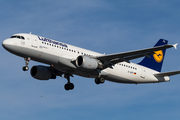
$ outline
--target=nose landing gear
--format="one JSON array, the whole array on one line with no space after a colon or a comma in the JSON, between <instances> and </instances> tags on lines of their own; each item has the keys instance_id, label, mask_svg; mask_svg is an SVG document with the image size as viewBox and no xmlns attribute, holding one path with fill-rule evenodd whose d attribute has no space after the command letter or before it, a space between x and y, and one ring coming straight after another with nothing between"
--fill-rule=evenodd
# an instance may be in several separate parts
<instances>
[{"instance_id":1,"label":"nose landing gear","mask_svg":"<svg viewBox=\"0 0 180 120\"><path fill-rule=\"evenodd\" d=\"M29 56L28 58L24 58L25 62L25 65L27 65L22 68L24 72L25 71L28 71L29 69L28 65L31 58Z\"/></svg>"}]
</instances>

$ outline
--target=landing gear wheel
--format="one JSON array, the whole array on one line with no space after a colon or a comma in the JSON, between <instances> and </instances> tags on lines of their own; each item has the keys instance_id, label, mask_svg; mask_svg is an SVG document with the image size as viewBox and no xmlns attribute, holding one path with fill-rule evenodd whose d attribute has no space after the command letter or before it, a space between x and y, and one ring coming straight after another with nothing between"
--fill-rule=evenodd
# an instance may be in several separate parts
<instances>
[{"instance_id":1,"label":"landing gear wheel","mask_svg":"<svg viewBox=\"0 0 180 120\"><path fill-rule=\"evenodd\" d=\"M100 83L104 83L105 81L105 79L103 78L99 78Z\"/></svg>"},{"instance_id":2,"label":"landing gear wheel","mask_svg":"<svg viewBox=\"0 0 180 120\"><path fill-rule=\"evenodd\" d=\"M28 66L24 66L22 69L24 70L22 71L28 71L29 69L29 67Z\"/></svg>"},{"instance_id":3,"label":"landing gear wheel","mask_svg":"<svg viewBox=\"0 0 180 120\"><path fill-rule=\"evenodd\" d=\"M101 77L100 78L96 78L95 81L96 84L100 84L101 82L101 84L105 82L105 79Z\"/></svg>"},{"instance_id":4,"label":"landing gear wheel","mask_svg":"<svg viewBox=\"0 0 180 120\"><path fill-rule=\"evenodd\" d=\"M74 88L74 84L72 83L69 84L70 90L73 90Z\"/></svg>"},{"instance_id":5,"label":"landing gear wheel","mask_svg":"<svg viewBox=\"0 0 180 120\"><path fill-rule=\"evenodd\" d=\"M69 91L68 90L70 89L68 84L65 84L64 86L65 90Z\"/></svg>"},{"instance_id":6,"label":"landing gear wheel","mask_svg":"<svg viewBox=\"0 0 180 120\"><path fill-rule=\"evenodd\" d=\"M69 91L67 90L73 90L74 88L74 84L72 83L67 83L67 85L66 83L64 87L65 89L65 90Z\"/></svg>"},{"instance_id":7,"label":"landing gear wheel","mask_svg":"<svg viewBox=\"0 0 180 120\"><path fill-rule=\"evenodd\" d=\"M98 78L96 78L95 81L96 84L100 84L100 82Z\"/></svg>"}]
</instances>

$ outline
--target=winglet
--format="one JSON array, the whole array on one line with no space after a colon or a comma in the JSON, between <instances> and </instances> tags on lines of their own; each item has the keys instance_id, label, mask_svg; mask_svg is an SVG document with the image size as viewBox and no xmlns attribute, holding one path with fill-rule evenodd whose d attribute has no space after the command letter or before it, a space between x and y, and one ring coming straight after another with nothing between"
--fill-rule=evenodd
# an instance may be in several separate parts
<instances>
[{"instance_id":1,"label":"winglet","mask_svg":"<svg viewBox=\"0 0 180 120\"><path fill-rule=\"evenodd\" d=\"M178 43L177 43L172 46L176 49L177 49L177 47Z\"/></svg>"}]
</instances>

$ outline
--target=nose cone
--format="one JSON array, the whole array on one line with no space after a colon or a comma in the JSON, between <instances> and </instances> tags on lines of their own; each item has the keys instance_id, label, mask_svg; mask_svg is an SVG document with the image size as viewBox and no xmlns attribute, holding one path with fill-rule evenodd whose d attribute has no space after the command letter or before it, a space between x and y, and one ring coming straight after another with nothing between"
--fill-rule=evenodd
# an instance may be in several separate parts
<instances>
[{"instance_id":1,"label":"nose cone","mask_svg":"<svg viewBox=\"0 0 180 120\"><path fill-rule=\"evenodd\" d=\"M9 50L12 45L12 40L8 39L7 39L3 41L2 46L7 50Z\"/></svg>"},{"instance_id":2,"label":"nose cone","mask_svg":"<svg viewBox=\"0 0 180 120\"><path fill-rule=\"evenodd\" d=\"M20 42L19 39L12 38L14 39L10 38L5 40L4 40L2 44L2 45L5 49L11 53L15 54L16 55L21 55L22 49L20 45L18 43Z\"/></svg>"}]
</instances>

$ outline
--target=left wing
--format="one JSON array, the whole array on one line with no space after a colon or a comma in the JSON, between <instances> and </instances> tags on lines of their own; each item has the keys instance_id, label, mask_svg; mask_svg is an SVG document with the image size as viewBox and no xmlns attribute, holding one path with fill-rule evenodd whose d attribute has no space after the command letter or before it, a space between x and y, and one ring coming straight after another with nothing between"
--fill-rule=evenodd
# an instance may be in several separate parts
<instances>
[{"instance_id":1,"label":"left wing","mask_svg":"<svg viewBox=\"0 0 180 120\"><path fill-rule=\"evenodd\" d=\"M106 67L108 67L117 63L125 61L128 62L130 62L128 61L134 59L139 58L145 56L150 58L150 55L154 54L154 50L155 51L166 49L173 47L175 47L175 50L177 45L178 44L173 44L175 45L166 45L158 46L150 48L138 50L126 52L114 54L104 55L100 56L96 56L96 58L103 62Z\"/></svg>"}]
</instances>

